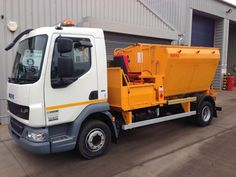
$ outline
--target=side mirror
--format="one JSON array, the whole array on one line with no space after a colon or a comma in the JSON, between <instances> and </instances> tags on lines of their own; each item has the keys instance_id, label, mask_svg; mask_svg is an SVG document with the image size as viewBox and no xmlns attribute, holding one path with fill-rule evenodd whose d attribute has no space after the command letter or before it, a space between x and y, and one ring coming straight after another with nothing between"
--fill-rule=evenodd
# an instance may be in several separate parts
<instances>
[{"instance_id":1,"label":"side mirror","mask_svg":"<svg viewBox=\"0 0 236 177\"><path fill-rule=\"evenodd\" d=\"M64 38L59 37L57 40L57 48L59 53L64 53L71 52L73 48L73 43L72 39Z\"/></svg>"},{"instance_id":2,"label":"side mirror","mask_svg":"<svg viewBox=\"0 0 236 177\"><path fill-rule=\"evenodd\" d=\"M59 78L72 77L73 75L73 60L70 58L58 58L58 74Z\"/></svg>"},{"instance_id":3,"label":"side mirror","mask_svg":"<svg viewBox=\"0 0 236 177\"><path fill-rule=\"evenodd\" d=\"M92 43L89 41L80 41L79 44L81 46L88 47L92 48L90 47L93 47Z\"/></svg>"}]
</instances>

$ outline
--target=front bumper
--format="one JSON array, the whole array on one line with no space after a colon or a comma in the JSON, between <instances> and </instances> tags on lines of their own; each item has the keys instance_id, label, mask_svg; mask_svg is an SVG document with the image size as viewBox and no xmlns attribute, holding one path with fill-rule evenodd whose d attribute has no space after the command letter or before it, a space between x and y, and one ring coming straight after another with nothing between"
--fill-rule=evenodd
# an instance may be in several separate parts
<instances>
[{"instance_id":1,"label":"front bumper","mask_svg":"<svg viewBox=\"0 0 236 177\"><path fill-rule=\"evenodd\" d=\"M32 130L32 129L16 121L12 118L11 119L10 123L8 126L9 132L12 138L20 145L25 149L31 152L35 153L44 154L48 154L51 152L50 147L50 143L49 141L41 142L34 142L30 141L24 137L27 131Z\"/></svg>"},{"instance_id":2,"label":"front bumper","mask_svg":"<svg viewBox=\"0 0 236 177\"><path fill-rule=\"evenodd\" d=\"M39 154L48 154L52 153L61 152L72 150L75 148L76 144L76 139L77 138L66 135L61 134L55 135L54 132L58 132L58 128L53 127L49 128L32 128L25 125L17 121L13 118L11 118L10 123L8 126L9 132L12 138L20 145L25 149L31 152ZM27 139L25 135L28 131L33 132L42 131L48 133L48 137L46 141L42 142L34 142Z\"/></svg>"}]
</instances>

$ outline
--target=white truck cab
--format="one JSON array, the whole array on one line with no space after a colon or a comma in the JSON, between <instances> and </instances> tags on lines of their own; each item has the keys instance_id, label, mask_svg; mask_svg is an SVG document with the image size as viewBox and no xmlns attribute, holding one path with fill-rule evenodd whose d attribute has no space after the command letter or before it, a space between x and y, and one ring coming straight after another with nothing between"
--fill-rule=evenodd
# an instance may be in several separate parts
<instances>
[{"instance_id":1,"label":"white truck cab","mask_svg":"<svg viewBox=\"0 0 236 177\"><path fill-rule=\"evenodd\" d=\"M11 76L8 81L8 87L7 91L8 97L8 106L10 117L9 132L15 140L25 148L33 152L46 154L71 150L79 148L82 155L88 159L101 154L109 146L112 135L105 131L115 132L115 137L117 134L115 125L112 121L112 115L108 112L109 108L107 100L107 65L104 36L103 31L99 29L57 26L59 27L45 27L32 30L28 30L19 37L20 39ZM86 146L90 153L83 151L84 147L78 147L77 141L79 132L84 123L89 121L90 117L97 117L97 119L103 119L96 128L90 128L91 132L86 134L82 141L81 146ZM16 41L13 42L8 48L12 48ZM89 126L94 126L94 123L90 123ZM104 121L109 123L103 124ZM103 128L104 124L107 127Z\"/></svg>"}]
</instances>

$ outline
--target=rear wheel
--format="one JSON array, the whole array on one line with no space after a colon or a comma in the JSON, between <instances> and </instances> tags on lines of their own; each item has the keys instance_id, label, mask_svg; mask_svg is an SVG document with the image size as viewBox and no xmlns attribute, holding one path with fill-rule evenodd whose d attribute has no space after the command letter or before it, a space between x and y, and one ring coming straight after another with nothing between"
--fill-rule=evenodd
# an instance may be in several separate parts
<instances>
[{"instance_id":1,"label":"rear wheel","mask_svg":"<svg viewBox=\"0 0 236 177\"><path fill-rule=\"evenodd\" d=\"M91 159L99 156L105 153L108 149L110 145L111 141L111 132L109 127L104 122L97 120L92 120L90 121L84 125L79 136L77 144L77 150L83 157L87 159Z\"/></svg>"},{"instance_id":2,"label":"rear wheel","mask_svg":"<svg viewBox=\"0 0 236 177\"><path fill-rule=\"evenodd\" d=\"M212 120L213 116L213 105L208 101L203 101L199 107L197 117L196 115L195 121L197 125L202 126L206 126L210 124Z\"/></svg>"}]
</instances>

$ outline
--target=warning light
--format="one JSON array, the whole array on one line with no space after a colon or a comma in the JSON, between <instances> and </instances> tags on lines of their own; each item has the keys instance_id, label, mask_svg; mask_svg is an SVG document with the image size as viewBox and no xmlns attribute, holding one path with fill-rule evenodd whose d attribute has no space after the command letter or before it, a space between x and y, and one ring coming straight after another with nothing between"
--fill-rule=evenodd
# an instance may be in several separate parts
<instances>
[{"instance_id":1,"label":"warning light","mask_svg":"<svg viewBox=\"0 0 236 177\"><path fill-rule=\"evenodd\" d=\"M61 26L75 26L74 21L71 19L65 19L61 24Z\"/></svg>"},{"instance_id":2,"label":"warning light","mask_svg":"<svg viewBox=\"0 0 236 177\"><path fill-rule=\"evenodd\" d=\"M159 98L162 99L164 98L164 90L163 86L160 86L159 89Z\"/></svg>"},{"instance_id":3,"label":"warning light","mask_svg":"<svg viewBox=\"0 0 236 177\"><path fill-rule=\"evenodd\" d=\"M160 97L160 98L164 98L162 97L164 96L161 92Z\"/></svg>"}]
</instances>

